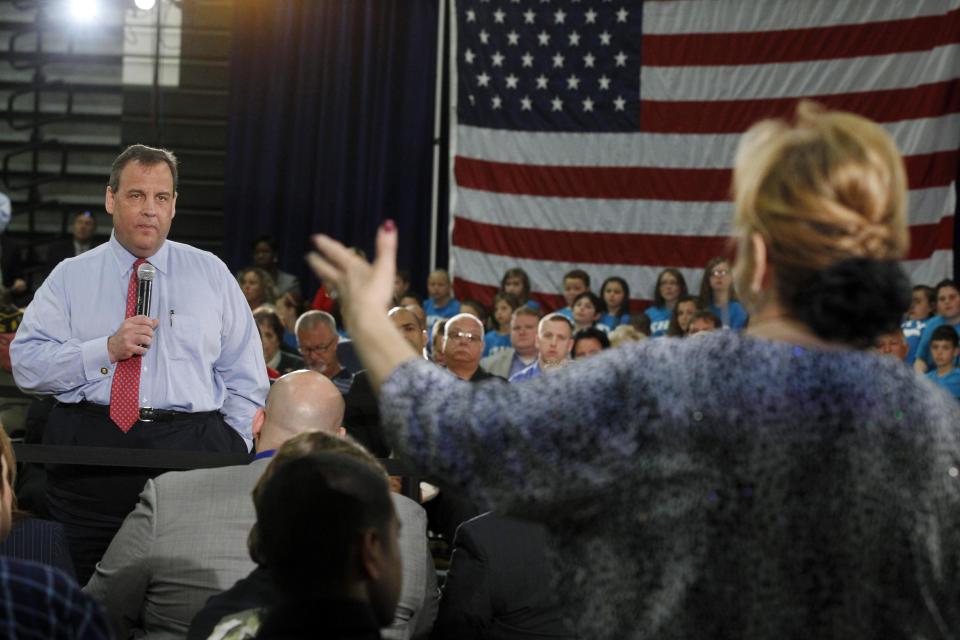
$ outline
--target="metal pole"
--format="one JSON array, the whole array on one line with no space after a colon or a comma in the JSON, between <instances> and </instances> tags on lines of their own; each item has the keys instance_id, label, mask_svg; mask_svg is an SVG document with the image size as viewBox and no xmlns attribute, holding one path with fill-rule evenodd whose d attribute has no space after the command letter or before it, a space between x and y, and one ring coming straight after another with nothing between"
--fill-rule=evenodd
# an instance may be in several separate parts
<instances>
[{"instance_id":1,"label":"metal pole","mask_svg":"<svg viewBox=\"0 0 960 640\"><path fill-rule=\"evenodd\" d=\"M430 249L429 262L431 271L437 268L437 244L439 208L438 204L440 187L439 182L439 168L442 113L442 95L443 73L445 68L443 47L447 0L439 0L438 13L437 46L435 84L435 107L433 137L432 179L430 238Z\"/></svg>"}]
</instances>

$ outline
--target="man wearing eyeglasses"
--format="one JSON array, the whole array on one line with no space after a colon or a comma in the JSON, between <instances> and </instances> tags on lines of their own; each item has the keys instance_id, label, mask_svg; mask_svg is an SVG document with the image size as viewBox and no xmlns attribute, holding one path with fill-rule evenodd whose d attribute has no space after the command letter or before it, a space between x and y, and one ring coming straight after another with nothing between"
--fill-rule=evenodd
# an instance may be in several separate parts
<instances>
[{"instance_id":1,"label":"man wearing eyeglasses","mask_svg":"<svg viewBox=\"0 0 960 640\"><path fill-rule=\"evenodd\" d=\"M484 328L479 319L468 313L462 313L453 317L446 323L444 331L444 351L446 368L460 379L472 382L495 377L480 368L479 364L484 344Z\"/></svg>"},{"instance_id":2,"label":"man wearing eyeglasses","mask_svg":"<svg viewBox=\"0 0 960 640\"><path fill-rule=\"evenodd\" d=\"M346 395L350 389L354 374L340 364L337 355L337 348L339 341L335 319L327 312L314 310L304 313L297 321L295 327L299 351L307 368L323 374L328 377L342 394Z\"/></svg>"}]
</instances>

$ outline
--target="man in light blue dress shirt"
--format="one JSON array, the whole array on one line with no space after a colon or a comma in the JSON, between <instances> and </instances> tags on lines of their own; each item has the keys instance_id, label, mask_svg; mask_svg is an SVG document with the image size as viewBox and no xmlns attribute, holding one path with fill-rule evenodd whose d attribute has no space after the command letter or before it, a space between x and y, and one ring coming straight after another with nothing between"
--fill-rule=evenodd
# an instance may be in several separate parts
<instances>
[{"instance_id":1,"label":"man in light blue dress shirt","mask_svg":"<svg viewBox=\"0 0 960 640\"><path fill-rule=\"evenodd\" d=\"M115 447L247 452L250 446L252 418L265 399L269 386L258 333L248 306L232 274L215 255L166 239L175 213L177 172L176 158L167 151L134 144L114 161L104 203L113 218L114 230L108 242L58 265L34 296L11 348L14 377L25 392L55 395L59 403L50 413L44 443ZM148 475L143 471L54 466L49 469L48 497L52 516L64 523L81 585L135 503ZM110 417L111 388L117 364L140 355L139 418L125 433ZM136 259L144 258L156 268L150 313L125 318L128 287Z\"/></svg>"}]
</instances>

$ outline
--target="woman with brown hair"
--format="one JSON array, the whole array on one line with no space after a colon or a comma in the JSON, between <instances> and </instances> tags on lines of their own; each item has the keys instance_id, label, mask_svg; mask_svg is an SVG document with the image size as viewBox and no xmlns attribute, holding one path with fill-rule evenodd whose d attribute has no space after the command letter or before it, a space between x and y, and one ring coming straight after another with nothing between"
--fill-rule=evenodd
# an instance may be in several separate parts
<instances>
[{"instance_id":1,"label":"woman with brown hair","mask_svg":"<svg viewBox=\"0 0 960 640\"><path fill-rule=\"evenodd\" d=\"M736 154L734 238L739 248L734 276L752 318L747 332L713 331L695 340L653 340L622 346L521 385L463 384L417 358L376 312L389 301L398 235L389 223L378 234L378 257L372 266L355 259L336 241L319 235L312 267L340 291L348 327L374 386L379 388L384 428L399 455L409 457L421 472L456 486L502 513L520 513L547 526L555 585L579 638L736 638L751 639L948 637L960 622L960 407L900 363L862 350L880 333L896 326L909 301L909 285L897 262L907 251L905 171L893 141L882 128L858 116L801 104L793 122L765 120L746 133Z\"/></svg>"}]
</instances>

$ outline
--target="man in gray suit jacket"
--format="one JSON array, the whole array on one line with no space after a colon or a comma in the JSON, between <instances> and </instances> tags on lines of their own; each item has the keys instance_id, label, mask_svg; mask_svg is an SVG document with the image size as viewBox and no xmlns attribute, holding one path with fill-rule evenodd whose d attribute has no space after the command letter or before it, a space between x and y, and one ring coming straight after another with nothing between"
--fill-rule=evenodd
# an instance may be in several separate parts
<instances>
[{"instance_id":1,"label":"man in gray suit jacket","mask_svg":"<svg viewBox=\"0 0 960 640\"><path fill-rule=\"evenodd\" d=\"M247 553L247 537L256 517L250 494L275 450L288 439L302 432L319 430L343 436L343 397L327 377L312 371L296 371L280 378L272 387L265 406L255 416L253 426L256 459L248 465L167 473L147 482L138 505L125 520L83 591L103 602L120 638L131 635L155 638L183 638L192 619L211 596L221 592L252 571L255 566ZM426 517L421 506L404 497L397 513L401 523L400 545L403 558L403 591L392 630L395 638L411 638L417 624L432 623L436 610L436 580L426 543Z\"/></svg>"},{"instance_id":2,"label":"man in gray suit jacket","mask_svg":"<svg viewBox=\"0 0 960 640\"><path fill-rule=\"evenodd\" d=\"M500 351L481 360L480 365L484 370L493 375L506 379L530 365L536 360L539 354L536 343L537 328L539 320L538 312L523 305L514 311L511 320L511 347Z\"/></svg>"}]
</instances>

